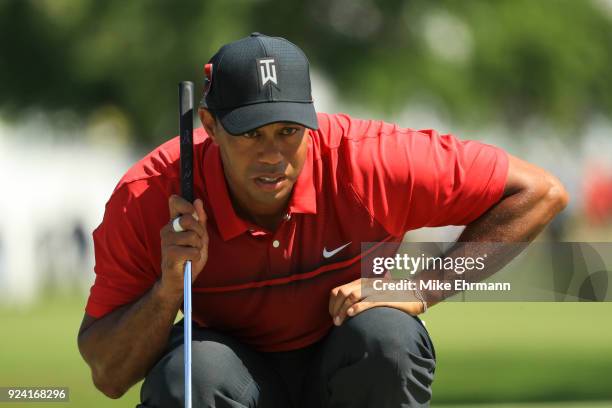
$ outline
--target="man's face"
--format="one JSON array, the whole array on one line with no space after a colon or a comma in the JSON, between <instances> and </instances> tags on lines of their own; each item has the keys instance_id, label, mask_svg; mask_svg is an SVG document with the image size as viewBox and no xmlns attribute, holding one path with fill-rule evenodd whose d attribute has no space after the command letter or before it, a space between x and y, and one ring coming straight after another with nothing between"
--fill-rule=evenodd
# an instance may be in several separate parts
<instances>
[{"instance_id":1,"label":"man's face","mask_svg":"<svg viewBox=\"0 0 612 408\"><path fill-rule=\"evenodd\" d=\"M293 187L301 171L306 158L308 145L304 127L298 124L279 122L267 125L247 133L237 136L227 133L219 121L214 119L210 113L200 109L200 115L207 131L219 147L226 177L232 194L244 209L255 214L263 214L272 215L284 209Z\"/></svg>"}]
</instances>

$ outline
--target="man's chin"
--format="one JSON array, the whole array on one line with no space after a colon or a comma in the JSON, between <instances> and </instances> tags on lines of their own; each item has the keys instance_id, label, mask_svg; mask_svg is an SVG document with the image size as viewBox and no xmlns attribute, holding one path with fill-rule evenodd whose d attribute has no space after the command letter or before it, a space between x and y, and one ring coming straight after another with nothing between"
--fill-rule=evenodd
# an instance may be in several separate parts
<instances>
[{"instance_id":1,"label":"man's chin","mask_svg":"<svg viewBox=\"0 0 612 408\"><path fill-rule=\"evenodd\" d=\"M276 186L272 187L264 186L264 188L260 188L257 185L253 192L252 197L259 205L265 206L269 206L272 208L277 208L278 204L287 200L291 192L294 183L290 183L287 179L280 186Z\"/></svg>"}]
</instances>

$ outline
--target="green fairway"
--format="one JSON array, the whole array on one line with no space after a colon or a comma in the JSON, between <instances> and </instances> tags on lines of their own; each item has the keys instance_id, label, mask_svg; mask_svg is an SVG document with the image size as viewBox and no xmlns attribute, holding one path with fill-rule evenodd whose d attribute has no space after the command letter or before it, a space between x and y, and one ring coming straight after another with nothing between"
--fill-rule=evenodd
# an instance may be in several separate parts
<instances>
[{"instance_id":1,"label":"green fairway","mask_svg":"<svg viewBox=\"0 0 612 408\"><path fill-rule=\"evenodd\" d=\"M70 403L52 403L53 407L69 406L74 407L135 407L138 401L138 390L136 386L120 400L111 400L96 390L92 383L89 370L78 352L76 337L83 314L85 299L74 296L61 298L57 297L49 298L42 303L24 310L12 310L0 309L0 318L5 328L0 347L0 384L6 386L67 386L70 390ZM19 403L19 407L35 407L48 406L48 403ZM0 406L16 406L11 403L0 403Z\"/></svg>"},{"instance_id":2,"label":"green fairway","mask_svg":"<svg viewBox=\"0 0 612 408\"><path fill-rule=\"evenodd\" d=\"M436 347L438 363L434 388L434 402L543 401L612 400L612 303L455 303L449 302L432 308L427 316L423 316Z\"/></svg>"},{"instance_id":3,"label":"green fairway","mask_svg":"<svg viewBox=\"0 0 612 408\"><path fill-rule=\"evenodd\" d=\"M456 404L502 402L523 403L516 405L499 405L498 408L607 407L612 404L596 401L612 401L612 304L608 303L447 303L433 307L423 318L434 340L438 362L434 387L434 406ZM76 296L48 298L42 303L26 309L0 309L0 319L4 328L0 346L0 386L69 386L71 403L54 403L53 407L134 407L138 399L138 386L134 388L121 399L114 401L106 398L93 387L88 369L78 353L75 336L82 317L85 298ZM20 407L38 407L44 404L24 404ZM575 401L567 406L554 401ZM526 402L556 402L552 404L530 404ZM459 406L489 406L485 404Z\"/></svg>"},{"instance_id":4,"label":"green fairway","mask_svg":"<svg viewBox=\"0 0 612 408\"><path fill-rule=\"evenodd\" d=\"M528 403L492 404L488 403L478 404L442 405L436 404L433 405L443 408L612 408L612 402L582 402L565 402L543 403Z\"/></svg>"}]
</instances>

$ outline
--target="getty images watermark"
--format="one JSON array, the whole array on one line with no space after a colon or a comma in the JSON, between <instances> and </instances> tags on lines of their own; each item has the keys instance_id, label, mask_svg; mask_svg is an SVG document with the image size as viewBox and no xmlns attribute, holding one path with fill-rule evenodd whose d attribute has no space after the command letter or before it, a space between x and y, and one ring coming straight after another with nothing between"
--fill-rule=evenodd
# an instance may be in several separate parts
<instances>
[{"instance_id":1,"label":"getty images watermark","mask_svg":"<svg viewBox=\"0 0 612 408\"><path fill-rule=\"evenodd\" d=\"M485 262L488 255L486 253L481 256L473 257L468 256L462 257L427 256L423 253L417 256L405 254L397 254L393 257L375 257L373 261L372 274L377 275L382 275L389 271L402 271L414 275L420 271L451 271L459 275L472 271L483 271L487 268ZM374 289L379 291L392 290L453 290L457 291L472 290L500 290L507 291L511 290L511 282L470 282L464 279L455 279L451 281L442 281L438 279L415 280L407 279L386 280L382 279L375 279L372 283Z\"/></svg>"},{"instance_id":2,"label":"getty images watermark","mask_svg":"<svg viewBox=\"0 0 612 408\"><path fill-rule=\"evenodd\" d=\"M573 242L551 243L540 242L528 244L524 243L385 243L363 243L361 267L363 295L381 301L417 301L423 296L432 300L465 301L611 301L612 297L608 288L612 275L612 243L589 243Z\"/></svg>"}]
</instances>

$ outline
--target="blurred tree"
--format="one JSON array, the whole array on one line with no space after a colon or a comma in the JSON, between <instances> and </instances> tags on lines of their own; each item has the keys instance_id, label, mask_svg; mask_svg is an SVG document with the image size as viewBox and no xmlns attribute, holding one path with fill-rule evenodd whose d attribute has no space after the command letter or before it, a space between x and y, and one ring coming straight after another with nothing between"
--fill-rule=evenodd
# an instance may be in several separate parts
<instances>
[{"instance_id":1,"label":"blurred tree","mask_svg":"<svg viewBox=\"0 0 612 408\"><path fill-rule=\"evenodd\" d=\"M607 79L612 65L612 15L610 1L537 0L459 1L393 0L242 0L172 1L0 0L0 75L2 79L0 105L6 117L17 118L24 108L35 107L51 111L71 108L84 118L110 105L122 111L130 121L138 142L151 144L176 133L176 82L191 77L201 86L201 67L221 45L255 31L286 37L301 46L316 67L330 77L342 96L389 115L402 111L408 103L425 103L448 114L455 121L468 126L502 121L513 128L536 116L547 119L570 134L575 133L597 112L612 116L612 82Z\"/></svg>"}]
</instances>

